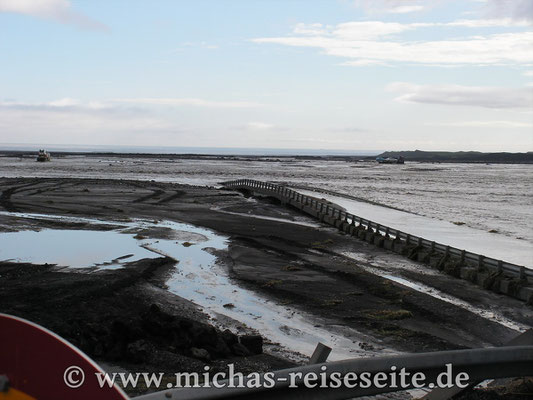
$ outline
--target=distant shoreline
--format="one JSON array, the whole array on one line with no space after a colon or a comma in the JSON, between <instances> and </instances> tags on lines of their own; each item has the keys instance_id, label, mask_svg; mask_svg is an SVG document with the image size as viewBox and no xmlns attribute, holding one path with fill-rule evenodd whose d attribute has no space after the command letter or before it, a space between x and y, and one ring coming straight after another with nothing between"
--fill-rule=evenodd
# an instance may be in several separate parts
<instances>
[{"instance_id":1,"label":"distant shoreline","mask_svg":"<svg viewBox=\"0 0 533 400\"><path fill-rule=\"evenodd\" d=\"M53 159L71 156L98 157L165 159L192 159L215 160L261 161L268 162L280 160L315 160L328 161L363 162L374 161L377 156L361 155L315 155L281 154L277 155L247 154L220 154L178 153L146 153L124 152L92 152L70 151L51 151ZM482 163L507 164L533 164L533 152L523 153L492 153L470 152L438 152L407 151L403 152L386 152L379 155L386 157L395 157L402 155L407 162L440 163L473 163L478 164ZM0 157L21 157L25 158L36 157L38 151L22 150L0 150Z\"/></svg>"},{"instance_id":2,"label":"distant shoreline","mask_svg":"<svg viewBox=\"0 0 533 400\"><path fill-rule=\"evenodd\" d=\"M141 146L95 145L91 146L77 145L33 144L12 144L0 143L0 152L11 151L33 152L43 148L50 152L57 153L75 153L86 154L90 153L103 154L140 154L203 155L249 156L334 156L358 156L365 157L376 156L384 151L382 150L324 149L317 149L295 148L290 149L278 148L259 148L237 147L204 147L182 146Z\"/></svg>"}]
</instances>

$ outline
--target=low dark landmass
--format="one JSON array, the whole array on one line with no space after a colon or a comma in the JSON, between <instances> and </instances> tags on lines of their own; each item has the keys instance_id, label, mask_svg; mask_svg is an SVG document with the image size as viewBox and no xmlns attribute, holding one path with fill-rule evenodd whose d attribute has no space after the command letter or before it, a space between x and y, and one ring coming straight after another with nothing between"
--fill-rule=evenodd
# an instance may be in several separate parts
<instances>
[{"instance_id":1,"label":"low dark landmass","mask_svg":"<svg viewBox=\"0 0 533 400\"><path fill-rule=\"evenodd\" d=\"M403 156L407 161L428 162L459 163L506 163L510 164L519 163L533 163L533 152L519 153L498 152L496 153L487 153L471 151L465 152L461 151L457 152L448 152L426 151L417 150L413 151L393 151L382 153L381 157L395 157Z\"/></svg>"},{"instance_id":2,"label":"low dark landmass","mask_svg":"<svg viewBox=\"0 0 533 400\"><path fill-rule=\"evenodd\" d=\"M255 155L224 155L202 154L132 153L100 152L79 152L59 151L51 153L53 158L60 158L70 156L126 158L153 159L173 160L188 159L219 160L258 161L268 162L298 160L347 161L345 162L373 161L379 156L357 155ZM533 152L515 153L502 152L492 153L487 153L471 151L448 152L426 151L417 150L413 151L388 151L378 155L385 158L390 157L396 158L402 156L407 161L441 163L491 163L514 164L533 164ZM37 151L17 150L0 150L0 157L11 157L32 158L37 157Z\"/></svg>"}]
</instances>

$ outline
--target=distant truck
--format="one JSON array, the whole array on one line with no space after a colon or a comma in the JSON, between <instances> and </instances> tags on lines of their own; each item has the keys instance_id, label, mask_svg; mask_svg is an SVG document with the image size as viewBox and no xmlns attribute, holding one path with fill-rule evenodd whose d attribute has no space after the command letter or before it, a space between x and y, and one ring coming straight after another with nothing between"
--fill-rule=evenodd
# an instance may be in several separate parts
<instances>
[{"instance_id":1,"label":"distant truck","mask_svg":"<svg viewBox=\"0 0 533 400\"><path fill-rule=\"evenodd\" d=\"M38 154L37 159L38 162L42 162L51 161L51 157L50 153L46 152L44 149L40 149Z\"/></svg>"},{"instance_id":2,"label":"distant truck","mask_svg":"<svg viewBox=\"0 0 533 400\"><path fill-rule=\"evenodd\" d=\"M396 158L394 157L386 157L388 158L381 157L377 157L376 160L378 163L385 164L404 164L405 162L404 158L401 156L400 156Z\"/></svg>"}]
</instances>

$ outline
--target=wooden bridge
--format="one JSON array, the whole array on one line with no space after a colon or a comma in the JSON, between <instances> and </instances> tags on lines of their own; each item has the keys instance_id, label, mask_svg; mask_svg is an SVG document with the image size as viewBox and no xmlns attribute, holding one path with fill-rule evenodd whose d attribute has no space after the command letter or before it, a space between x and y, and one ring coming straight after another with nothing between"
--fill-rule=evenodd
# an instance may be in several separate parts
<instances>
[{"instance_id":1,"label":"wooden bridge","mask_svg":"<svg viewBox=\"0 0 533 400\"><path fill-rule=\"evenodd\" d=\"M223 187L228 189L243 190L258 194L276 198L283 204L292 206L314 217L327 224L337 227L342 231L383 248L405 255L411 259L423 262L457 277L471 281L486 288L529 302L533 302L533 270L511 263L442 244L395 229L347 212L338 206L328 201L300 193L285 186L261 181L246 179L241 179L222 183Z\"/></svg>"}]
</instances>

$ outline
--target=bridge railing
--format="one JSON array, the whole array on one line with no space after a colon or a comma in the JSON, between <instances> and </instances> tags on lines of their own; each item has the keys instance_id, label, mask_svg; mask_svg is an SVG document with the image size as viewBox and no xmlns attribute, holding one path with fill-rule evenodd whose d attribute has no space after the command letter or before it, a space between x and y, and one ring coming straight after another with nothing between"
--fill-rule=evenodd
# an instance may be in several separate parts
<instances>
[{"instance_id":1,"label":"bridge railing","mask_svg":"<svg viewBox=\"0 0 533 400\"><path fill-rule=\"evenodd\" d=\"M267 195L273 195L288 203L295 203L309 207L322 214L347 223L356 227L360 227L384 237L398 241L407 246L417 246L432 253L437 253L460 260L462 264L475 266L479 269L485 269L491 272L501 272L507 276L533 282L533 270L512 263L478 254L413 235L350 213L324 200L300 193L285 186L272 183L248 179L240 179L221 183L225 188L238 189L245 189L263 193Z\"/></svg>"}]
</instances>

